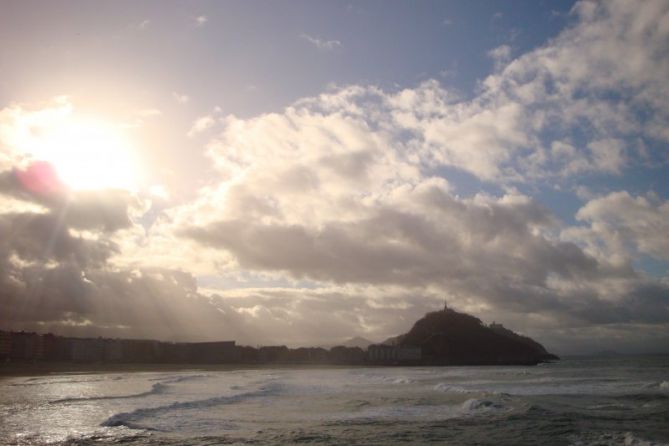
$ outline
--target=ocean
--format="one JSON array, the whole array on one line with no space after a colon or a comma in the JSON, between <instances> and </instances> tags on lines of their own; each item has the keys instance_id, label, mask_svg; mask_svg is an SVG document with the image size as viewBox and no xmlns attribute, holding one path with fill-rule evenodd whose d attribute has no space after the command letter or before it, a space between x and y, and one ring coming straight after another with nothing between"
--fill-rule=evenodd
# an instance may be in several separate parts
<instances>
[{"instance_id":1,"label":"ocean","mask_svg":"<svg viewBox=\"0 0 669 446\"><path fill-rule=\"evenodd\" d=\"M669 445L669 357L636 357L617 359L569 359L533 367L374 367L336 368L263 368L222 371L200 370L154 372L57 374L34 377L6 378L0 381L0 445L187 445L256 444L389 445L396 444L498 445Z\"/></svg>"}]
</instances>

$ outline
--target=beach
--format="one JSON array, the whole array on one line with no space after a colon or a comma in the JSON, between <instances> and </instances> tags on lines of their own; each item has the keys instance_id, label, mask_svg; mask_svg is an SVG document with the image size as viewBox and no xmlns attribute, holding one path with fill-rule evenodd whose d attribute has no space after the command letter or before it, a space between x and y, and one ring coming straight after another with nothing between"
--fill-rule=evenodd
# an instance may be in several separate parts
<instances>
[{"instance_id":1,"label":"beach","mask_svg":"<svg viewBox=\"0 0 669 446\"><path fill-rule=\"evenodd\" d=\"M571 359L534 367L491 366L487 367L204 367L144 366L130 367L119 364L116 369L92 366L87 370L51 370L45 374L28 367L0 380L0 443L11 445L109 445L113 444L154 445L257 444L426 444L503 445L600 445L605 444L656 445L669 444L669 359L665 357L639 357L635 358Z\"/></svg>"}]
</instances>

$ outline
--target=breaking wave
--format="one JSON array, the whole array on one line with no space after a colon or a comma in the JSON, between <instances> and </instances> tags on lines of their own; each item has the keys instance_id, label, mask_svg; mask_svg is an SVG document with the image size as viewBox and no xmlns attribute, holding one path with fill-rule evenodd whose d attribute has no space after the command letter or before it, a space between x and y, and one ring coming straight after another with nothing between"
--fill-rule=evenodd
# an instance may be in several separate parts
<instances>
[{"instance_id":1,"label":"breaking wave","mask_svg":"<svg viewBox=\"0 0 669 446\"><path fill-rule=\"evenodd\" d=\"M60 399L49 402L53 404L60 403L76 402L85 401L110 400L119 399L126 399L139 398L163 393L167 388L168 386L162 383L156 383L152 385L150 390L143 392L135 394L115 396L106 396L84 397L77 397Z\"/></svg>"},{"instance_id":2,"label":"breaking wave","mask_svg":"<svg viewBox=\"0 0 669 446\"><path fill-rule=\"evenodd\" d=\"M481 399L467 399L461 406L462 411L466 413L477 413L485 411L490 411L503 409L505 407L503 405L497 402L491 400Z\"/></svg>"},{"instance_id":3,"label":"breaking wave","mask_svg":"<svg viewBox=\"0 0 669 446\"><path fill-rule=\"evenodd\" d=\"M115 377L93 378L80 379L64 380L49 380L48 378L38 377L26 379L24 382L18 383L9 384L9 386L15 387L36 386L44 385L61 384L67 384L90 383L108 381L116 381L126 379L121 376L113 376Z\"/></svg>"},{"instance_id":4,"label":"breaking wave","mask_svg":"<svg viewBox=\"0 0 669 446\"><path fill-rule=\"evenodd\" d=\"M148 380L151 381L160 381L152 385L150 390L143 392L134 394L113 396L72 397L55 400L50 402L51 404L62 403L105 400L127 399L147 397L148 396L161 394L165 392L170 384L174 384L186 381L194 380L208 377L210 375L198 375L190 375L156 378Z\"/></svg>"},{"instance_id":5,"label":"breaking wave","mask_svg":"<svg viewBox=\"0 0 669 446\"><path fill-rule=\"evenodd\" d=\"M462 394L473 393L477 393L478 391L472 389L468 389L460 386L455 386L450 384L444 383L437 383L433 388L438 391L446 393L453 393Z\"/></svg>"},{"instance_id":6,"label":"breaking wave","mask_svg":"<svg viewBox=\"0 0 669 446\"><path fill-rule=\"evenodd\" d=\"M396 378L391 380L390 382L393 384L409 384L413 382L411 379L404 377L399 377L401 378Z\"/></svg>"},{"instance_id":7,"label":"breaking wave","mask_svg":"<svg viewBox=\"0 0 669 446\"><path fill-rule=\"evenodd\" d=\"M183 375L164 377L150 379L150 381L158 381L164 384L174 384L186 381L196 380L210 377L210 375L202 374L196 374L194 375Z\"/></svg>"},{"instance_id":8,"label":"breaking wave","mask_svg":"<svg viewBox=\"0 0 669 446\"><path fill-rule=\"evenodd\" d=\"M119 413L112 416L103 422L100 426L107 427L112 427L123 426L135 429L150 429L137 423L141 419L174 411L200 409L198 410L206 409L218 406L239 403L249 399L259 398L269 396L279 391L281 386L274 384L268 384L255 391L235 395L225 396L220 396L194 401L177 402L167 405L150 408L140 408L130 412Z\"/></svg>"}]
</instances>

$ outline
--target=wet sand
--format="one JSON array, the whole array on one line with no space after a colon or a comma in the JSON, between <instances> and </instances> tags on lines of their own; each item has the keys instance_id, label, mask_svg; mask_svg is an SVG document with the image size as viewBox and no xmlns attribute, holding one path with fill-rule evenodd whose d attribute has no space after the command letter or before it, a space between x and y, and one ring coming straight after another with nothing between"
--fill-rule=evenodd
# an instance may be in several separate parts
<instances>
[{"instance_id":1,"label":"wet sand","mask_svg":"<svg viewBox=\"0 0 669 446\"><path fill-rule=\"evenodd\" d=\"M149 372L196 371L220 371L254 369L286 369L349 368L354 366L327 364L285 364L281 363L263 364L190 364L168 363L83 363L61 362L12 362L10 363L0 363L0 380L15 377L22 377L41 376L53 374L116 373Z\"/></svg>"}]
</instances>

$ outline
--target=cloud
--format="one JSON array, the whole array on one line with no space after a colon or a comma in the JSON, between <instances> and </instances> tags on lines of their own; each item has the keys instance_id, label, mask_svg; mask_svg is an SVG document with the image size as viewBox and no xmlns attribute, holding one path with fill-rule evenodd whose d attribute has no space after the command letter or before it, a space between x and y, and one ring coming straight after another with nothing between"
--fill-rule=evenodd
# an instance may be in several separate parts
<instances>
[{"instance_id":1,"label":"cloud","mask_svg":"<svg viewBox=\"0 0 669 446\"><path fill-rule=\"evenodd\" d=\"M488 56L494 61L495 65L495 69L497 70L504 66L509 62L511 55L512 48L508 45L502 45L493 49L488 52Z\"/></svg>"},{"instance_id":2,"label":"cloud","mask_svg":"<svg viewBox=\"0 0 669 446\"><path fill-rule=\"evenodd\" d=\"M195 26L198 27L203 27L208 21L208 17L205 15L201 15L195 18Z\"/></svg>"},{"instance_id":3,"label":"cloud","mask_svg":"<svg viewBox=\"0 0 669 446\"><path fill-rule=\"evenodd\" d=\"M65 189L54 189L51 194L45 195L26 187L21 180L21 171L14 170L10 171L0 172L0 195L8 196L29 203L36 204L58 216L60 224L83 230L95 229L107 232L113 232L131 225L129 214L133 209L138 210L141 206L138 200L127 191L112 189L108 189L96 191L69 191Z\"/></svg>"},{"instance_id":4,"label":"cloud","mask_svg":"<svg viewBox=\"0 0 669 446\"><path fill-rule=\"evenodd\" d=\"M590 199L576 214L576 218L591 225L586 229L581 227L570 229L564 234L577 240L582 239L594 253L619 258L625 258L631 255L642 254L647 255L659 260L669 260L669 202L651 193L645 196L633 196L626 191L612 192L606 196Z\"/></svg>"},{"instance_id":5,"label":"cloud","mask_svg":"<svg viewBox=\"0 0 669 446\"><path fill-rule=\"evenodd\" d=\"M214 117L210 115L203 115L205 116L198 117L193 123L190 129L187 134L187 136L192 137L196 136L197 134L201 133L210 128L214 125L216 121Z\"/></svg>"},{"instance_id":6,"label":"cloud","mask_svg":"<svg viewBox=\"0 0 669 446\"><path fill-rule=\"evenodd\" d=\"M593 226L566 226L537 201L522 194L457 196L456 187L434 173L445 167L465 170L481 180L502 185L555 183L589 173L618 174L641 160L632 143L637 140L662 141L654 123L669 110L662 79L667 67L653 62L663 43L658 35L636 49L640 63L648 70L642 82L626 69L619 49L634 46L637 36L628 23L637 11L623 3L610 2L589 13L574 9L579 21L543 47L511 60L509 47L498 48L493 55L500 61L496 72L484 81L479 96L464 100L435 81L397 91L386 91L374 86L348 86L298 101L280 112L243 119L230 115L222 120L219 133L207 145L208 154L221 177L219 183L202 190L197 201L175 210L171 223L176 235L229 257L222 270L278 274L294 281L308 280L326 287L370 287L408 289L417 296L431 294L449 297L455 306L523 326L530 333L543 332L545 326L575 330L601 325L623 333L633 325L651 331L669 321L661 296L667 293L666 282L648 278L634 269L629 253L635 249L658 257L665 238L662 226L650 233L632 223L660 220L662 203L621 204L639 213L602 232L602 222L610 220L613 210L602 211L596 201L586 205L575 217ZM627 240L613 257L590 247L601 243L591 237L618 239L624 227ZM655 21L638 20L644 38L659 32ZM657 114L639 115L630 102L654 109ZM597 48L610 48L610 54L599 54ZM582 59L581 54L590 54L593 62ZM613 70L616 82L605 79ZM619 84L629 84L631 88L619 90ZM664 15L653 9L658 21Z\"/></svg>"},{"instance_id":7,"label":"cloud","mask_svg":"<svg viewBox=\"0 0 669 446\"><path fill-rule=\"evenodd\" d=\"M143 118L153 117L162 115L162 113L160 110L153 108L149 108L145 109L137 110L136 115Z\"/></svg>"},{"instance_id":8,"label":"cloud","mask_svg":"<svg viewBox=\"0 0 669 446\"><path fill-rule=\"evenodd\" d=\"M300 37L313 45L320 50L330 51L338 48L342 47L342 43L338 40L329 40L311 36L303 33Z\"/></svg>"},{"instance_id":9,"label":"cloud","mask_svg":"<svg viewBox=\"0 0 669 446\"><path fill-rule=\"evenodd\" d=\"M17 330L22 328L54 331L65 335L86 336L93 335L152 338L171 340L204 340L239 339L244 332L238 316L224 305L215 305L211 299L196 293L196 285L192 276L172 270L108 271L101 269L89 269L83 272L72 264L66 263L47 268L36 265L18 269L10 264L7 270L9 274L1 277L4 281L0 297L1 321L4 328Z\"/></svg>"},{"instance_id":10,"label":"cloud","mask_svg":"<svg viewBox=\"0 0 669 446\"><path fill-rule=\"evenodd\" d=\"M595 266L574 247L552 245L544 239L531 237L534 229L551 225L552 218L544 208L521 197L504 197L500 200L480 198L472 200L456 200L437 184L430 184L429 180L413 189L403 188L389 192L393 199L359 210L358 217L350 210L346 222L331 216L329 221L320 221L318 225L274 223L255 223L247 216L240 215L234 220L225 220L202 227L186 229L185 234L209 246L220 247L232 252L244 268L286 271L294 277L342 283L352 282L417 286L436 284L444 285L479 275L516 277L530 283L542 284L549 272L568 276L585 274ZM262 222L263 216L253 209L254 221ZM298 212L287 205L279 209L286 212ZM325 198L328 192L322 191L315 194ZM229 217L236 217L229 208Z\"/></svg>"},{"instance_id":11,"label":"cloud","mask_svg":"<svg viewBox=\"0 0 669 446\"><path fill-rule=\"evenodd\" d=\"M570 241L560 241L557 236L560 226L551 213L529 197L514 195L495 197L480 195L467 199L454 197L447 182L438 178L419 178L414 186L402 184L393 187L387 179L368 180L367 185L389 184L388 189L369 190L354 182L348 189L345 182L331 184L319 179L318 156L310 161L300 160L303 171L276 177L268 170L275 160L263 158L242 173L244 183L227 186L217 194L203 196L200 205L206 214L195 209L183 216L180 233L208 247L221 249L233 255L242 270L269 271L286 274L293 279L335 284L339 287L351 286L406 289L409 294L424 295L428 289L435 295L448 297L454 305L494 319L519 323L531 332L545 326L548 319L554 327L583 327L593 324L666 323L667 311L651 311L667 286L643 280L627 263L620 264L586 252ZM272 134L278 135L277 119L273 117ZM256 167L263 172L262 177L251 173ZM191 222L204 219L209 222L194 226Z\"/></svg>"},{"instance_id":12,"label":"cloud","mask_svg":"<svg viewBox=\"0 0 669 446\"><path fill-rule=\"evenodd\" d=\"M175 92L173 92L172 95L175 100L180 104L185 104L189 102L190 101L190 97L188 95Z\"/></svg>"},{"instance_id":13,"label":"cloud","mask_svg":"<svg viewBox=\"0 0 669 446\"><path fill-rule=\"evenodd\" d=\"M189 293L191 288L175 285L186 281L173 269L144 275L139 269L119 267L111 262L114 257L121 255L127 233L142 230L136 220L146 209L146 203L136 195L121 190L71 191L56 182L48 188L34 187L27 181L30 172L41 173L48 172L46 162L37 162L31 157L28 136L45 125L54 123L71 113L73 107L68 101L58 100L40 109L34 109L17 104L0 110L0 230L0 325L3 329L52 330L63 334L86 335L177 337L196 336L195 329L184 321L174 320L185 314L210 320L199 336L214 338L215 327L225 318L211 318L212 310L203 296L194 299ZM161 329L164 323L173 323L178 328L167 330ZM156 315L152 322L147 307L152 308ZM164 305L172 298L172 307ZM31 170L35 165L43 167Z\"/></svg>"},{"instance_id":14,"label":"cloud","mask_svg":"<svg viewBox=\"0 0 669 446\"><path fill-rule=\"evenodd\" d=\"M0 171L6 171L18 166L24 167L30 157L31 146L35 141L40 129L47 128L63 121L72 111L72 105L66 96L60 96L53 99L37 110L30 109L18 104L13 104L0 110Z\"/></svg>"},{"instance_id":15,"label":"cloud","mask_svg":"<svg viewBox=\"0 0 669 446\"><path fill-rule=\"evenodd\" d=\"M133 119L122 125L126 128L136 129L141 127L145 124L148 119L155 118L163 114L161 110L153 108L148 108L136 110L133 114Z\"/></svg>"},{"instance_id":16,"label":"cloud","mask_svg":"<svg viewBox=\"0 0 669 446\"><path fill-rule=\"evenodd\" d=\"M64 191L59 195L43 197L23 188L16 178L16 171L0 172L0 303L0 325L3 329L51 331L66 335L85 336L141 337L145 338L207 340L243 337L245 332L235 312L222 305L214 305L211 299L199 293L193 275L173 269L151 268L149 259L140 267L117 264L112 261L113 257L126 254L123 250L130 234L141 232L141 227L133 220L145 210L138 198L128 193L114 190L80 192ZM255 339L251 331L247 339Z\"/></svg>"},{"instance_id":17,"label":"cloud","mask_svg":"<svg viewBox=\"0 0 669 446\"><path fill-rule=\"evenodd\" d=\"M667 349L669 281L646 276L634 267L637 255L667 260L666 199L621 191L598 197L580 188L587 201L577 213L575 226L562 222L537 200L516 190L580 180L589 174L622 175L631 166L662 159L669 111L668 66L662 56L667 49L666 2L631 3L627 2L577 3L572 14L575 22L547 44L512 60L509 47L493 50L498 65L473 97L464 98L433 80L401 90L385 90L375 86L351 85L299 100L280 111L245 118L204 116L194 122L191 131L213 130L205 148L216 176L191 200L160 211L149 229L139 223L148 203L139 197L106 191L93 195L43 197L20 188L11 175L27 161L13 144L15 132L28 132L31 124L59 112L63 104L32 113L17 105L0 110L0 206L0 322L9 328L49 328L67 333L106 334L177 339L235 339L245 342L329 343L332 338L357 334L379 340L407 329L418 316L447 302L489 321L496 319L562 350L596 349L614 342L623 349ZM459 195L457 184L448 180L450 170L462 171L508 192ZM238 285L200 288L197 281L213 276ZM303 34L302 38L322 49L333 49L341 45L329 43Z\"/></svg>"},{"instance_id":18,"label":"cloud","mask_svg":"<svg viewBox=\"0 0 669 446\"><path fill-rule=\"evenodd\" d=\"M525 163L528 174L545 175L548 170L569 174L590 171L616 172L625 166L639 162L639 155L634 148L638 139L648 142L666 141L658 123L667 121L669 109L669 92L662 81L669 73L667 64L658 62L666 50L667 32L661 24L668 13L666 5L661 2L647 2L639 10L624 2L577 2L573 14L580 20L543 47L520 56L484 81L485 89L480 98L503 107L512 103L532 112L532 118L519 114L513 119L524 119L527 124L521 127L527 135L534 137L529 147L505 144L503 149L513 158L514 152L529 154ZM564 142L578 149L567 156L563 153L556 159L548 149L552 142L546 134L556 130L567 137ZM625 61L628 54L635 54L634 61ZM653 110L649 115L638 113L642 109ZM653 153L654 160L662 157L659 153Z\"/></svg>"}]
</instances>

